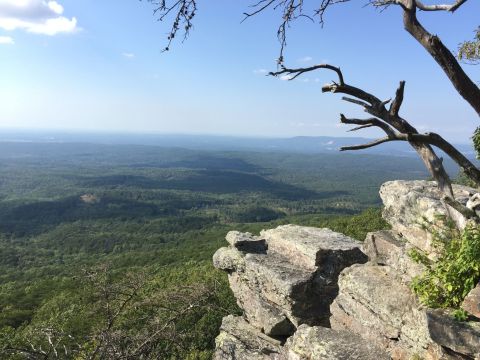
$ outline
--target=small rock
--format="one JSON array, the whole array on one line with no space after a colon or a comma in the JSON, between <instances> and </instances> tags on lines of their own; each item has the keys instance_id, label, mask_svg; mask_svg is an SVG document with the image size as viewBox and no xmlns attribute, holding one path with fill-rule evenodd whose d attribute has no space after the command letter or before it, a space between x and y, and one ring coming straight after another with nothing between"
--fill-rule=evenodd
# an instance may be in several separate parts
<instances>
[{"instance_id":1,"label":"small rock","mask_svg":"<svg viewBox=\"0 0 480 360\"><path fill-rule=\"evenodd\" d=\"M464 300L463 303L461 307L470 314L480 319L480 282L475 288L471 290Z\"/></svg>"},{"instance_id":2,"label":"small rock","mask_svg":"<svg viewBox=\"0 0 480 360\"><path fill-rule=\"evenodd\" d=\"M223 318L220 333L215 340L216 348L213 360L268 360L277 359L281 349L281 345L280 341L270 338L254 328L243 319L237 316L230 315Z\"/></svg>"},{"instance_id":3,"label":"small rock","mask_svg":"<svg viewBox=\"0 0 480 360\"><path fill-rule=\"evenodd\" d=\"M213 264L215 268L227 271L227 272L232 271L241 271L244 267L244 257L239 251L234 248L230 247L223 247L218 249L213 256Z\"/></svg>"}]
</instances>

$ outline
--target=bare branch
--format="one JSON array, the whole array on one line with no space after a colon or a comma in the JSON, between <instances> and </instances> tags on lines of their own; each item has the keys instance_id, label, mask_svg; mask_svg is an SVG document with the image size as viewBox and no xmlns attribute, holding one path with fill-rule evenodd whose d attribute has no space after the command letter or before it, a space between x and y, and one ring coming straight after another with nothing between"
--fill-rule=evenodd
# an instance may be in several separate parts
<instances>
[{"instance_id":1,"label":"bare branch","mask_svg":"<svg viewBox=\"0 0 480 360\"><path fill-rule=\"evenodd\" d=\"M453 4L441 4L425 5L422 1L418 0L415 0L415 4L417 8L423 11L445 11L454 12L461 6L465 3L468 1L466 0L458 0Z\"/></svg>"},{"instance_id":2,"label":"bare branch","mask_svg":"<svg viewBox=\"0 0 480 360\"><path fill-rule=\"evenodd\" d=\"M355 131L368 126L370 127L373 126L381 128L389 137L395 137L395 131L387 124L379 119L373 118L363 120L359 119L346 118L343 114L340 114L340 122L345 124L349 124L362 125L358 127L351 130L351 131Z\"/></svg>"},{"instance_id":3,"label":"bare branch","mask_svg":"<svg viewBox=\"0 0 480 360\"><path fill-rule=\"evenodd\" d=\"M349 146L342 147L341 146L340 151L357 150L365 149L379 145L383 143L392 141L397 140L387 136L388 137L381 138L365 144Z\"/></svg>"},{"instance_id":4,"label":"bare branch","mask_svg":"<svg viewBox=\"0 0 480 360\"><path fill-rule=\"evenodd\" d=\"M404 96L405 81L401 81L396 93L395 97L390 107L389 111L391 116L398 116L400 108L402 104Z\"/></svg>"},{"instance_id":5,"label":"bare branch","mask_svg":"<svg viewBox=\"0 0 480 360\"><path fill-rule=\"evenodd\" d=\"M292 80L303 74L307 72L314 71L320 69L328 69L336 72L339 79L339 85L344 85L344 80L343 75L339 67L337 67L327 64L320 64L309 67L292 69L286 68L282 66L280 71L270 72L269 75L277 77L280 75L287 74L289 75L296 74L288 80Z\"/></svg>"},{"instance_id":6,"label":"bare branch","mask_svg":"<svg viewBox=\"0 0 480 360\"><path fill-rule=\"evenodd\" d=\"M345 96L341 98L343 100L354 104L359 105L367 109L371 106L370 105L360 100L354 99L355 98L345 97Z\"/></svg>"},{"instance_id":7,"label":"bare branch","mask_svg":"<svg viewBox=\"0 0 480 360\"><path fill-rule=\"evenodd\" d=\"M162 51L168 51L174 39L179 31L183 32L183 41L188 37L193 26L192 21L196 14L197 10L197 5L196 0L174 0L171 2L167 0L147 0L154 5L154 15L157 16L158 21L164 21L168 18L173 17L173 22L167 36L167 45Z\"/></svg>"},{"instance_id":8,"label":"bare branch","mask_svg":"<svg viewBox=\"0 0 480 360\"><path fill-rule=\"evenodd\" d=\"M445 196L442 199L446 204L450 206L461 214L467 219L472 219L478 221L478 217L474 211L468 208L459 202L449 197Z\"/></svg>"}]
</instances>

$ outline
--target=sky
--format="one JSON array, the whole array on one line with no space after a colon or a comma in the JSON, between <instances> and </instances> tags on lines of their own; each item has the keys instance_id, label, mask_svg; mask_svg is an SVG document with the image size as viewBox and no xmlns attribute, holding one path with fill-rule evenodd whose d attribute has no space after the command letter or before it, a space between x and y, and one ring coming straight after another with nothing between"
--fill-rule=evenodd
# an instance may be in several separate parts
<instances>
[{"instance_id":1,"label":"sky","mask_svg":"<svg viewBox=\"0 0 480 360\"><path fill-rule=\"evenodd\" d=\"M339 124L339 112L351 117L366 117L365 113L355 105L344 102L338 94L322 94L320 86L335 79L334 74L326 70L311 73L291 82L265 75L275 69L280 46L276 37L280 13L268 11L242 22L244 12L249 10L250 1L226 0L198 0L198 10L191 36L184 42L174 42L169 52L163 52L169 24L156 21L152 4L145 0L56 0L0 0L0 129L29 129L147 133L173 133L279 137L302 136L358 136L371 137L382 135L376 130L347 134L348 126ZM288 32L285 64L291 68L326 62L341 67L347 83L366 89L384 100L393 97L399 80L406 80L405 100L400 114L421 132L434 131L455 142L466 143L478 124L478 116L456 92L437 64L403 29L400 8L393 6L382 12L365 5L368 1L354 0L350 3L337 5L327 13L323 27L306 19L298 20ZM471 0L455 13L420 13L419 17L428 30L439 35L450 49L455 50L460 42L473 37L473 32L479 24L480 2ZM480 81L480 66L464 66L473 79Z\"/></svg>"}]
</instances>

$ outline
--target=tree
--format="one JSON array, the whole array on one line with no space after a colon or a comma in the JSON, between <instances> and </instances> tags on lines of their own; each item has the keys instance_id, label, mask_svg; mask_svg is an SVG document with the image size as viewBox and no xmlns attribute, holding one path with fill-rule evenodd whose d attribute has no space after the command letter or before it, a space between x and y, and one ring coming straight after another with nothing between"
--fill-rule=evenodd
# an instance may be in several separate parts
<instances>
[{"instance_id":1,"label":"tree","mask_svg":"<svg viewBox=\"0 0 480 360\"><path fill-rule=\"evenodd\" d=\"M152 274L146 274L137 270L124 273L114 272L106 263L85 270L83 274L76 279L78 293L68 292L57 294L36 311L36 319L15 329L11 327L0 328L0 359L87 359L91 360L104 359L158 359L162 358L181 359L206 359L211 357L210 348L221 317L236 310L229 298L225 303L225 286L221 286L216 280L206 283L179 284L174 287L163 288Z\"/></svg>"},{"instance_id":2,"label":"tree","mask_svg":"<svg viewBox=\"0 0 480 360\"><path fill-rule=\"evenodd\" d=\"M352 1L350 0L321 0L320 4L301 0L260 0L251 6L251 11L244 14L247 19L269 9L281 9L282 16L277 31L280 47L277 71L271 72L271 76L287 75L292 80L305 73L322 69L327 69L336 73L339 81L324 86L322 91L350 95L341 99L361 106L372 117L365 119L352 119L340 114L340 122L358 126L351 130L356 131L370 127L379 127L387 135L370 143L341 148L342 151L363 149L392 141L407 141L416 151L444 194L446 202L469 217L476 217L473 213L454 200L451 181L442 164L442 160L435 152L432 146L438 147L453 159L476 185L480 187L480 170L451 144L438 134L434 133L421 134L405 119L399 115L405 89L405 82L401 81L393 99L383 100L376 96L346 82L340 68L327 64L321 64L304 68L290 68L285 66L284 49L286 45L287 31L292 22L305 17L323 24L325 13L333 6ZM460 48L458 58L444 45L439 37L430 33L420 22L417 17L417 11L426 11L430 12L445 11L453 13L462 7L469 0L457 0L451 4L440 4L428 5L419 0L369 0L367 4L382 9L392 6L402 7L404 28L430 55L439 65L456 90L475 111L480 117L480 89L464 71L459 60L468 60L472 62L479 62L479 31L477 30L475 40L463 43ZM197 0L156 1L150 0L154 6L154 12L160 21L164 21L172 17L173 21L167 37L167 45L164 50L168 51L175 38L179 35L187 38L192 27L192 23L197 11ZM480 148L480 128L478 128L475 144Z\"/></svg>"}]
</instances>

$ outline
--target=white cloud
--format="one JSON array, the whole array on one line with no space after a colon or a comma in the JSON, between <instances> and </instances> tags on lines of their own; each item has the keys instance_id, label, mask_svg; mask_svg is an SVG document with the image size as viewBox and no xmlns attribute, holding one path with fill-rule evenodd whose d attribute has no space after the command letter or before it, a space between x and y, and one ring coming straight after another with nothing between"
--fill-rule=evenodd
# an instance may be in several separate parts
<instances>
[{"instance_id":1,"label":"white cloud","mask_svg":"<svg viewBox=\"0 0 480 360\"><path fill-rule=\"evenodd\" d=\"M279 77L280 80L285 81L291 80L294 77L291 75L283 75Z\"/></svg>"},{"instance_id":2,"label":"white cloud","mask_svg":"<svg viewBox=\"0 0 480 360\"><path fill-rule=\"evenodd\" d=\"M56 1L38 0L0 0L0 28L9 31L20 29L31 33L47 35L53 36L59 33L71 33L79 30L76 17L68 18L62 15L64 11L63 6Z\"/></svg>"},{"instance_id":3,"label":"white cloud","mask_svg":"<svg viewBox=\"0 0 480 360\"><path fill-rule=\"evenodd\" d=\"M293 127L304 127L306 124L303 122L290 122L290 124L289 125Z\"/></svg>"},{"instance_id":4,"label":"white cloud","mask_svg":"<svg viewBox=\"0 0 480 360\"><path fill-rule=\"evenodd\" d=\"M3 45L13 45L15 43L13 39L14 38L12 38L8 36L0 36L0 44Z\"/></svg>"},{"instance_id":5,"label":"white cloud","mask_svg":"<svg viewBox=\"0 0 480 360\"><path fill-rule=\"evenodd\" d=\"M123 55L123 56L130 59L135 57L135 54L126 52L125 52L121 54Z\"/></svg>"},{"instance_id":6,"label":"white cloud","mask_svg":"<svg viewBox=\"0 0 480 360\"><path fill-rule=\"evenodd\" d=\"M314 59L310 56L307 56L303 57L297 60L298 62L303 63L311 62Z\"/></svg>"},{"instance_id":7,"label":"white cloud","mask_svg":"<svg viewBox=\"0 0 480 360\"><path fill-rule=\"evenodd\" d=\"M254 75L255 74L259 74L259 75L263 74L267 74L268 72L268 70L261 68L263 69L257 69L253 70Z\"/></svg>"}]
</instances>

